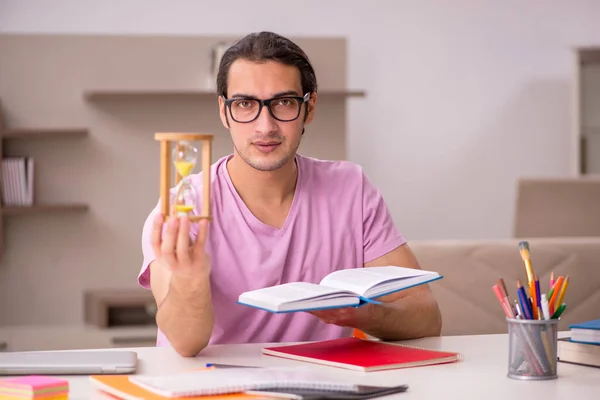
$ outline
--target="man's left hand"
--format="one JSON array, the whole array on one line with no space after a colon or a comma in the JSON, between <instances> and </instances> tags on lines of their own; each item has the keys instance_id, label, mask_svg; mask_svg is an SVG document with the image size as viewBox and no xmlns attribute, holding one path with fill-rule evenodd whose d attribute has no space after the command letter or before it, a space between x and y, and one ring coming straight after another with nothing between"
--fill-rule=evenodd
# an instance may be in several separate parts
<instances>
[{"instance_id":1,"label":"man's left hand","mask_svg":"<svg viewBox=\"0 0 600 400\"><path fill-rule=\"evenodd\" d=\"M347 307L332 309L319 310L309 311L309 313L322 320L323 322L340 326L357 328L359 329L370 321L372 317L373 308L373 304L367 304L360 307Z\"/></svg>"}]
</instances>

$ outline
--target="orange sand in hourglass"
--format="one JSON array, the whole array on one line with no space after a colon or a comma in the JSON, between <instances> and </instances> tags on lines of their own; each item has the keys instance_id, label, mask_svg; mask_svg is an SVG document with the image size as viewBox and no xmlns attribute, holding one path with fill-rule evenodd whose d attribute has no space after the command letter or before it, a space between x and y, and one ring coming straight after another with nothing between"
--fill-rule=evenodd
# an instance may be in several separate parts
<instances>
[{"instance_id":1,"label":"orange sand in hourglass","mask_svg":"<svg viewBox=\"0 0 600 400\"><path fill-rule=\"evenodd\" d=\"M191 172L195 165L195 163L190 161L175 161L174 164L179 174L183 177L184 177L188 176Z\"/></svg>"},{"instance_id":2,"label":"orange sand in hourglass","mask_svg":"<svg viewBox=\"0 0 600 400\"><path fill-rule=\"evenodd\" d=\"M186 213L186 214L192 211L193 211L194 207L193 205L179 204L178 204L174 206L176 212L177 211L179 213Z\"/></svg>"}]
</instances>

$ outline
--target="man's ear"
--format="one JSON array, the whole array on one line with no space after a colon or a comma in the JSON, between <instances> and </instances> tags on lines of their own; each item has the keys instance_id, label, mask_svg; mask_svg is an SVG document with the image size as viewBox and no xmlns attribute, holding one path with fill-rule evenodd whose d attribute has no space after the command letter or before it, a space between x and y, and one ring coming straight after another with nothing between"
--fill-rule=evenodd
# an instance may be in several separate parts
<instances>
[{"instance_id":1,"label":"man's ear","mask_svg":"<svg viewBox=\"0 0 600 400\"><path fill-rule=\"evenodd\" d=\"M313 120L315 113L317 98L317 94L316 92L312 92L308 101L307 106L307 112L305 116L305 124L308 124Z\"/></svg>"},{"instance_id":2,"label":"man's ear","mask_svg":"<svg viewBox=\"0 0 600 400\"><path fill-rule=\"evenodd\" d=\"M220 118L223 125L226 129L230 129L229 123L226 112L226 108L223 96L219 96L218 98L219 112Z\"/></svg>"}]
</instances>

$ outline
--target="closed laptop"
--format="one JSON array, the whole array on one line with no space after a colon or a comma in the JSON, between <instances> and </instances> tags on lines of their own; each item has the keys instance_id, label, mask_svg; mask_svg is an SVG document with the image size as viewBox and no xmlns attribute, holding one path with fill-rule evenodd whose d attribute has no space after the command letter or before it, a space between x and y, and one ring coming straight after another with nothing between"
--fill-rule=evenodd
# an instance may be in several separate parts
<instances>
[{"instance_id":1,"label":"closed laptop","mask_svg":"<svg viewBox=\"0 0 600 400\"><path fill-rule=\"evenodd\" d=\"M106 374L123 374L134 373L137 368L138 358L136 352L128 350L78 350L74 351L50 351L28 352L12 352L0 353L0 375L20 375L43 374L49 375Z\"/></svg>"}]
</instances>

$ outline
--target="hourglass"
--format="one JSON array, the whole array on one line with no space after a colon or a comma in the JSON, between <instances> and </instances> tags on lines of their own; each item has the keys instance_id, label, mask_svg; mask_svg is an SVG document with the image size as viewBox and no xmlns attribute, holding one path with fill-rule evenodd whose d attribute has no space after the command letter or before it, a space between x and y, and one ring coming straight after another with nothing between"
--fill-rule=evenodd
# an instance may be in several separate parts
<instances>
[{"instance_id":1,"label":"hourglass","mask_svg":"<svg viewBox=\"0 0 600 400\"><path fill-rule=\"evenodd\" d=\"M162 215L167 219L173 216L187 216L193 223L203 219L210 219L210 172L212 143L213 135L188 133L155 133L155 140L160 141L160 187L161 209ZM189 179L189 175L197 164L198 151L190 142L201 141L202 149L201 159L203 180L202 185L202 203L200 215L194 213L198 198L198 194ZM170 195L171 179L171 165L175 166L175 194L172 200Z\"/></svg>"}]
</instances>

